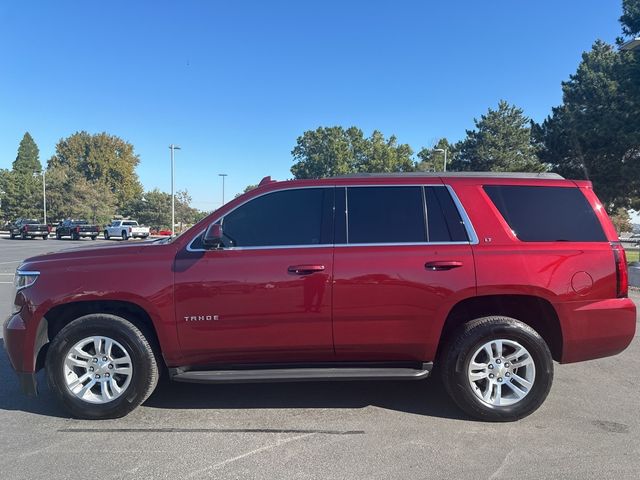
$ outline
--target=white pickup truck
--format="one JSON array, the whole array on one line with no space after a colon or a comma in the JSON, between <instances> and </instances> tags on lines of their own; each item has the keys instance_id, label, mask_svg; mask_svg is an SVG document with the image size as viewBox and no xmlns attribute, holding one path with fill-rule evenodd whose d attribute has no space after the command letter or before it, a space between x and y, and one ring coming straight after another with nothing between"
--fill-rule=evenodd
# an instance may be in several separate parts
<instances>
[{"instance_id":1,"label":"white pickup truck","mask_svg":"<svg viewBox=\"0 0 640 480\"><path fill-rule=\"evenodd\" d=\"M127 241L130 238L141 238L145 239L150 235L149 227L139 226L138 222L133 220L114 220L111 224L105 227L104 234L104 238L107 240L113 237L117 237Z\"/></svg>"}]
</instances>

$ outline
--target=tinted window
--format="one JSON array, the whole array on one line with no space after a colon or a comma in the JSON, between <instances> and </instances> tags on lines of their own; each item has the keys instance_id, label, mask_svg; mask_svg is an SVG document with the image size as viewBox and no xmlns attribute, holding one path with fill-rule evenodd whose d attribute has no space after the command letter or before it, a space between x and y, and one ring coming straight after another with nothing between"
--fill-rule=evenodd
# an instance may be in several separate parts
<instances>
[{"instance_id":1,"label":"tinted window","mask_svg":"<svg viewBox=\"0 0 640 480\"><path fill-rule=\"evenodd\" d=\"M136 226L139 224L135 221L126 221L122 223L122 225L129 226Z\"/></svg>"},{"instance_id":2,"label":"tinted window","mask_svg":"<svg viewBox=\"0 0 640 480\"><path fill-rule=\"evenodd\" d=\"M421 187L349 187L347 191L347 211L348 233L347 237L349 243L414 243L426 241L425 214Z\"/></svg>"},{"instance_id":3,"label":"tinted window","mask_svg":"<svg viewBox=\"0 0 640 480\"><path fill-rule=\"evenodd\" d=\"M484 189L518 238L523 241L538 241L542 242L555 241L607 241L602 228L593 210L582 193L578 188L555 187L515 186L492 186L484 186Z\"/></svg>"},{"instance_id":4,"label":"tinted window","mask_svg":"<svg viewBox=\"0 0 640 480\"><path fill-rule=\"evenodd\" d=\"M425 187L427 205L428 227L428 237L430 242L451 242L468 241L468 237L462 220L448 190L442 187Z\"/></svg>"},{"instance_id":5,"label":"tinted window","mask_svg":"<svg viewBox=\"0 0 640 480\"><path fill-rule=\"evenodd\" d=\"M250 201L225 216L222 223L227 246L240 247L263 246L312 245L332 243L333 206L333 188L313 188L282 191L267 194Z\"/></svg>"}]
</instances>

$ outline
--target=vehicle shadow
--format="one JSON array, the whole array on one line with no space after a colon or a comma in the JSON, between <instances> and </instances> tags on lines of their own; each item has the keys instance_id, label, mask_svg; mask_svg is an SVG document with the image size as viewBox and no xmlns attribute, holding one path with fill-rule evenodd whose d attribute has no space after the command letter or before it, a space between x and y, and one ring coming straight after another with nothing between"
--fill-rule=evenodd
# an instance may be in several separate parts
<instances>
[{"instance_id":1,"label":"vehicle shadow","mask_svg":"<svg viewBox=\"0 0 640 480\"><path fill-rule=\"evenodd\" d=\"M240 384L223 384L213 385L170 382L167 378L160 384L154 393L144 404L148 407L166 409L281 409L314 408L358 409L373 406L413 414L452 419L468 419L451 400L446 393L438 375L419 381L350 381Z\"/></svg>"},{"instance_id":2,"label":"vehicle shadow","mask_svg":"<svg viewBox=\"0 0 640 480\"><path fill-rule=\"evenodd\" d=\"M39 397L29 397L22 393L17 376L14 372L9 361L7 353L4 347L4 340L0 338L0 410L22 411L35 414L53 417L66 418L71 417L63 410L47 387L43 371L38 374Z\"/></svg>"},{"instance_id":3,"label":"vehicle shadow","mask_svg":"<svg viewBox=\"0 0 640 480\"><path fill-rule=\"evenodd\" d=\"M207 385L171 382L164 377L151 397L144 403L145 407L168 410L177 409L279 409L316 408L357 409L373 406L407 413L453 419L467 419L448 397L439 378L435 376L422 381L360 381L236 384ZM21 392L17 378L13 371L4 348L4 341L0 339L0 392L0 410L12 410L59 418L70 418L47 387L43 371L38 374L39 397L28 397Z\"/></svg>"}]
</instances>

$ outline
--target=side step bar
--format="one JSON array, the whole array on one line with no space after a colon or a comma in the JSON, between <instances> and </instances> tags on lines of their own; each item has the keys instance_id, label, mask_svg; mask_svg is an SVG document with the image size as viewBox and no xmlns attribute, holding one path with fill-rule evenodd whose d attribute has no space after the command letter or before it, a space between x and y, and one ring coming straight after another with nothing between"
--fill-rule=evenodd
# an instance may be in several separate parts
<instances>
[{"instance_id":1,"label":"side step bar","mask_svg":"<svg viewBox=\"0 0 640 480\"><path fill-rule=\"evenodd\" d=\"M173 370L172 380L181 382L200 383L245 383L278 382L331 381L378 380L418 380L428 377L432 368L432 363L424 363L421 368L376 367L304 368L293 368L217 370L202 371L200 370L182 371L178 369Z\"/></svg>"}]
</instances>

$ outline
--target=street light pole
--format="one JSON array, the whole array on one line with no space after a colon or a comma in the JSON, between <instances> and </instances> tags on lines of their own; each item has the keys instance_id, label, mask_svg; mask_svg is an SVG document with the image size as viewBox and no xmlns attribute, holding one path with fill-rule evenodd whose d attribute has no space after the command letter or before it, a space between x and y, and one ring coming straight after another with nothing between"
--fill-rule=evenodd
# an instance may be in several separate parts
<instances>
[{"instance_id":1,"label":"street light pole","mask_svg":"<svg viewBox=\"0 0 640 480\"><path fill-rule=\"evenodd\" d=\"M222 205L224 205L225 201L225 177L229 175L225 173L220 173L222 174L217 174L222 177Z\"/></svg>"},{"instance_id":2,"label":"street light pole","mask_svg":"<svg viewBox=\"0 0 640 480\"><path fill-rule=\"evenodd\" d=\"M437 148L433 150L434 152L443 153L444 153L444 165L443 172L446 172L447 170L447 148L443 149L441 148Z\"/></svg>"},{"instance_id":3,"label":"street light pole","mask_svg":"<svg viewBox=\"0 0 640 480\"><path fill-rule=\"evenodd\" d=\"M43 192L43 200L44 220L44 224L47 225L47 213L46 192L46 178L45 171L43 168L42 172Z\"/></svg>"},{"instance_id":4,"label":"street light pole","mask_svg":"<svg viewBox=\"0 0 640 480\"><path fill-rule=\"evenodd\" d=\"M43 210L44 224L47 224L47 215L46 194L46 179L45 170L43 169L40 173L34 172L33 175L35 177L42 175L43 193Z\"/></svg>"},{"instance_id":5,"label":"street light pole","mask_svg":"<svg viewBox=\"0 0 640 480\"><path fill-rule=\"evenodd\" d=\"M174 237L175 235L175 204L174 181L174 176L175 171L174 164L174 150L179 150L182 148L176 145L172 144L169 146L171 153L171 220L172 218L171 227L171 236Z\"/></svg>"}]
</instances>

